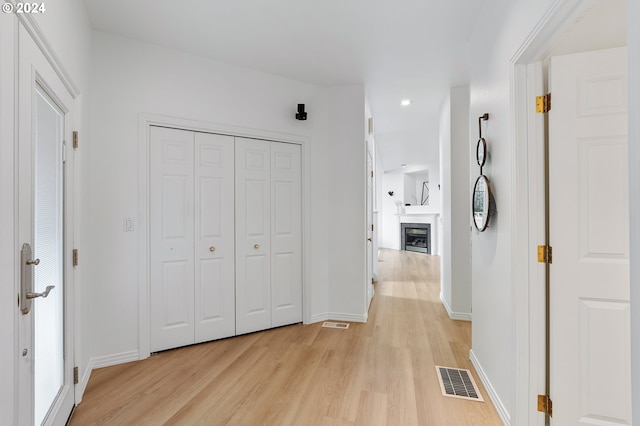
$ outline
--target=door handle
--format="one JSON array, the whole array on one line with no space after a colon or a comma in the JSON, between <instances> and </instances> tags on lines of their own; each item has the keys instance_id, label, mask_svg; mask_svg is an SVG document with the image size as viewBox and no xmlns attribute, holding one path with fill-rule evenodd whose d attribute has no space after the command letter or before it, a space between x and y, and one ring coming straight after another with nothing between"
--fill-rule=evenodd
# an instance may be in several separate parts
<instances>
[{"instance_id":1,"label":"door handle","mask_svg":"<svg viewBox=\"0 0 640 426\"><path fill-rule=\"evenodd\" d=\"M33 259L31 246L27 243L24 243L20 251L20 287L19 304L20 310L23 315L26 315L30 312L32 301L27 295L32 293L33 289L33 266L39 264L39 259Z\"/></svg>"},{"instance_id":2,"label":"door handle","mask_svg":"<svg viewBox=\"0 0 640 426\"><path fill-rule=\"evenodd\" d=\"M49 295L50 291L56 287L52 285L48 285L43 293L33 293L29 292L25 294L27 299L32 299L40 297L45 298Z\"/></svg>"},{"instance_id":3,"label":"door handle","mask_svg":"<svg viewBox=\"0 0 640 426\"><path fill-rule=\"evenodd\" d=\"M372 242L372 238L368 238L366 239L370 242Z\"/></svg>"}]
</instances>

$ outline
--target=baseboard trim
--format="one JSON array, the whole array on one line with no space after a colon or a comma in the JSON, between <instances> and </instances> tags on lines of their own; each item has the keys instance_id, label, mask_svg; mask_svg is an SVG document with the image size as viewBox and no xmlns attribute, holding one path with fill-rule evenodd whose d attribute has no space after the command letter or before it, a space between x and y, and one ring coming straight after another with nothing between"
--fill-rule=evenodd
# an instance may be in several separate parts
<instances>
[{"instance_id":1,"label":"baseboard trim","mask_svg":"<svg viewBox=\"0 0 640 426\"><path fill-rule=\"evenodd\" d=\"M510 426L510 417L508 411L502 402L488 377L484 371L479 361L475 355L472 348L469 353L469 357L477 373L487 392L502 421L504 426Z\"/></svg>"},{"instance_id":2,"label":"baseboard trim","mask_svg":"<svg viewBox=\"0 0 640 426\"><path fill-rule=\"evenodd\" d=\"M139 355L139 351L135 350L135 351L124 352L122 353L99 357L91 359L89 364L92 369L96 369L125 363L140 360Z\"/></svg>"},{"instance_id":3,"label":"baseboard trim","mask_svg":"<svg viewBox=\"0 0 640 426\"><path fill-rule=\"evenodd\" d=\"M330 312L323 313L312 315L311 319L311 323L315 323L323 321L332 320L338 321L351 322L366 323L368 319L368 314L361 315L344 313Z\"/></svg>"},{"instance_id":4,"label":"baseboard trim","mask_svg":"<svg viewBox=\"0 0 640 426\"><path fill-rule=\"evenodd\" d=\"M90 378L93 368L92 360L90 360L79 381L75 388L75 404L77 405L81 402Z\"/></svg>"},{"instance_id":5,"label":"baseboard trim","mask_svg":"<svg viewBox=\"0 0 640 426\"><path fill-rule=\"evenodd\" d=\"M472 314L470 313L454 312L449 305L444 296L443 293L440 293L440 299L447 312L448 316L453 320L468 321L472 321Z\"/></svg>"}]
</instances>

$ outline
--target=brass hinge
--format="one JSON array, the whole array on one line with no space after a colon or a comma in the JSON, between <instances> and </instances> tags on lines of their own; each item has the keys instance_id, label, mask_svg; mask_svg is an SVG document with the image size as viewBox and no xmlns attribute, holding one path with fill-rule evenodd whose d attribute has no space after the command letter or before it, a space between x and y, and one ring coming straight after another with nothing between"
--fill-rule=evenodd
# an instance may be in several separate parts
<instances>
[{"instance_id":1,"label":"brass hinge","mask_svg":"<svg viewBox=\"0 0 640 426\"><path fill-rule=\"evenodd\" d=\"M538 262L541 263L545 263L552 264L552 247L547 245L539 245L538 248Z\"/></svg>"},{"instance_id":2,"label":"brass hinge","mask_svg":"<svg viewBox=\"0 0 640 426\"><path fill-rule=\"evenodd\" d=\"M79 382L79 371L78 367L74 367L73 372L73 382L74 384L78 384Z\"/></svg>"},{"instance_id":3,"label":"brass hinge","mask_svg":"<svg viewBox=\"0 0 640 426\"><path fill-rule=\"evenodd\" d=\"M73 267L78 266L78 249L73 249L72 254L72 265L75 266Z\"/></svg>"},{"instance_id":4,"label":"brass hinge","mask_svg":"<svg viewBox=\"0 0 640 426\"><path fill-rule=\"evenodd\" d=\"M552 417L553 409L552 401L549 396L545 395L538 395L538 411L549 415L549 417Z\"/></svg>"},{"instance_id":5,"label":"brass hinge","mask_svg":"<svg viewBox=\"0 0 640 426\"><path fill-rule=\"evenodd\" d=\"M545 95L539 96L536 97L536 113L546 113L550 111L551 107L551 95L550 93Z\"/></svg>"},{"instance_id":6,"label":"brass hinge","mask_svg":"<svg viewBox=\"0 0 640 426\"><path fill-rule=\"evenodd\" d=\"M73 131L73 145L72 145L74 149L77 149L79 145L78 135L78 131Z\"/></svg>"}]
</instances>

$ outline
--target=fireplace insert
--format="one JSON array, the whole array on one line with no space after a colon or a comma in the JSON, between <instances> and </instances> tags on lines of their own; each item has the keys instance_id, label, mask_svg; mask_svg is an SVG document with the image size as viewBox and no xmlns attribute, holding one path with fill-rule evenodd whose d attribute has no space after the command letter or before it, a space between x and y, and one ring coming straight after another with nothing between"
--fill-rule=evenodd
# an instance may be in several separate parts
<instances>
[{"instance_id":1,"label":"fireplace insert","mask_svg":"<svg viewBox=\"0 0 640 426\"><path fill-rule=\"evenodd\" d=\"M404 250L431 254L431 225L422 223L401 223L401 249Z\"/></svg>"}]
</instances>

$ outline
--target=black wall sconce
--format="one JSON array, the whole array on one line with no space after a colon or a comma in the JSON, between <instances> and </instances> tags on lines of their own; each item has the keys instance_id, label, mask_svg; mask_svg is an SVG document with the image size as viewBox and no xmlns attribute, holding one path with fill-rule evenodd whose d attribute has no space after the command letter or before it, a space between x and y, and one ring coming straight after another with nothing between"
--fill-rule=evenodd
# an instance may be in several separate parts
<instances>
[{"instance_id":1,"label":"black wall sconce","mask_svg":"<svg viewBox=\"0 0 640 426\"><path fill-rule=\"evenodd\" d=\"M298 104L297 107L298 112L296 114L296 119L302 121L307 120L307 112L305 112L305 104Z\"/></svg>"}]
</instances>

